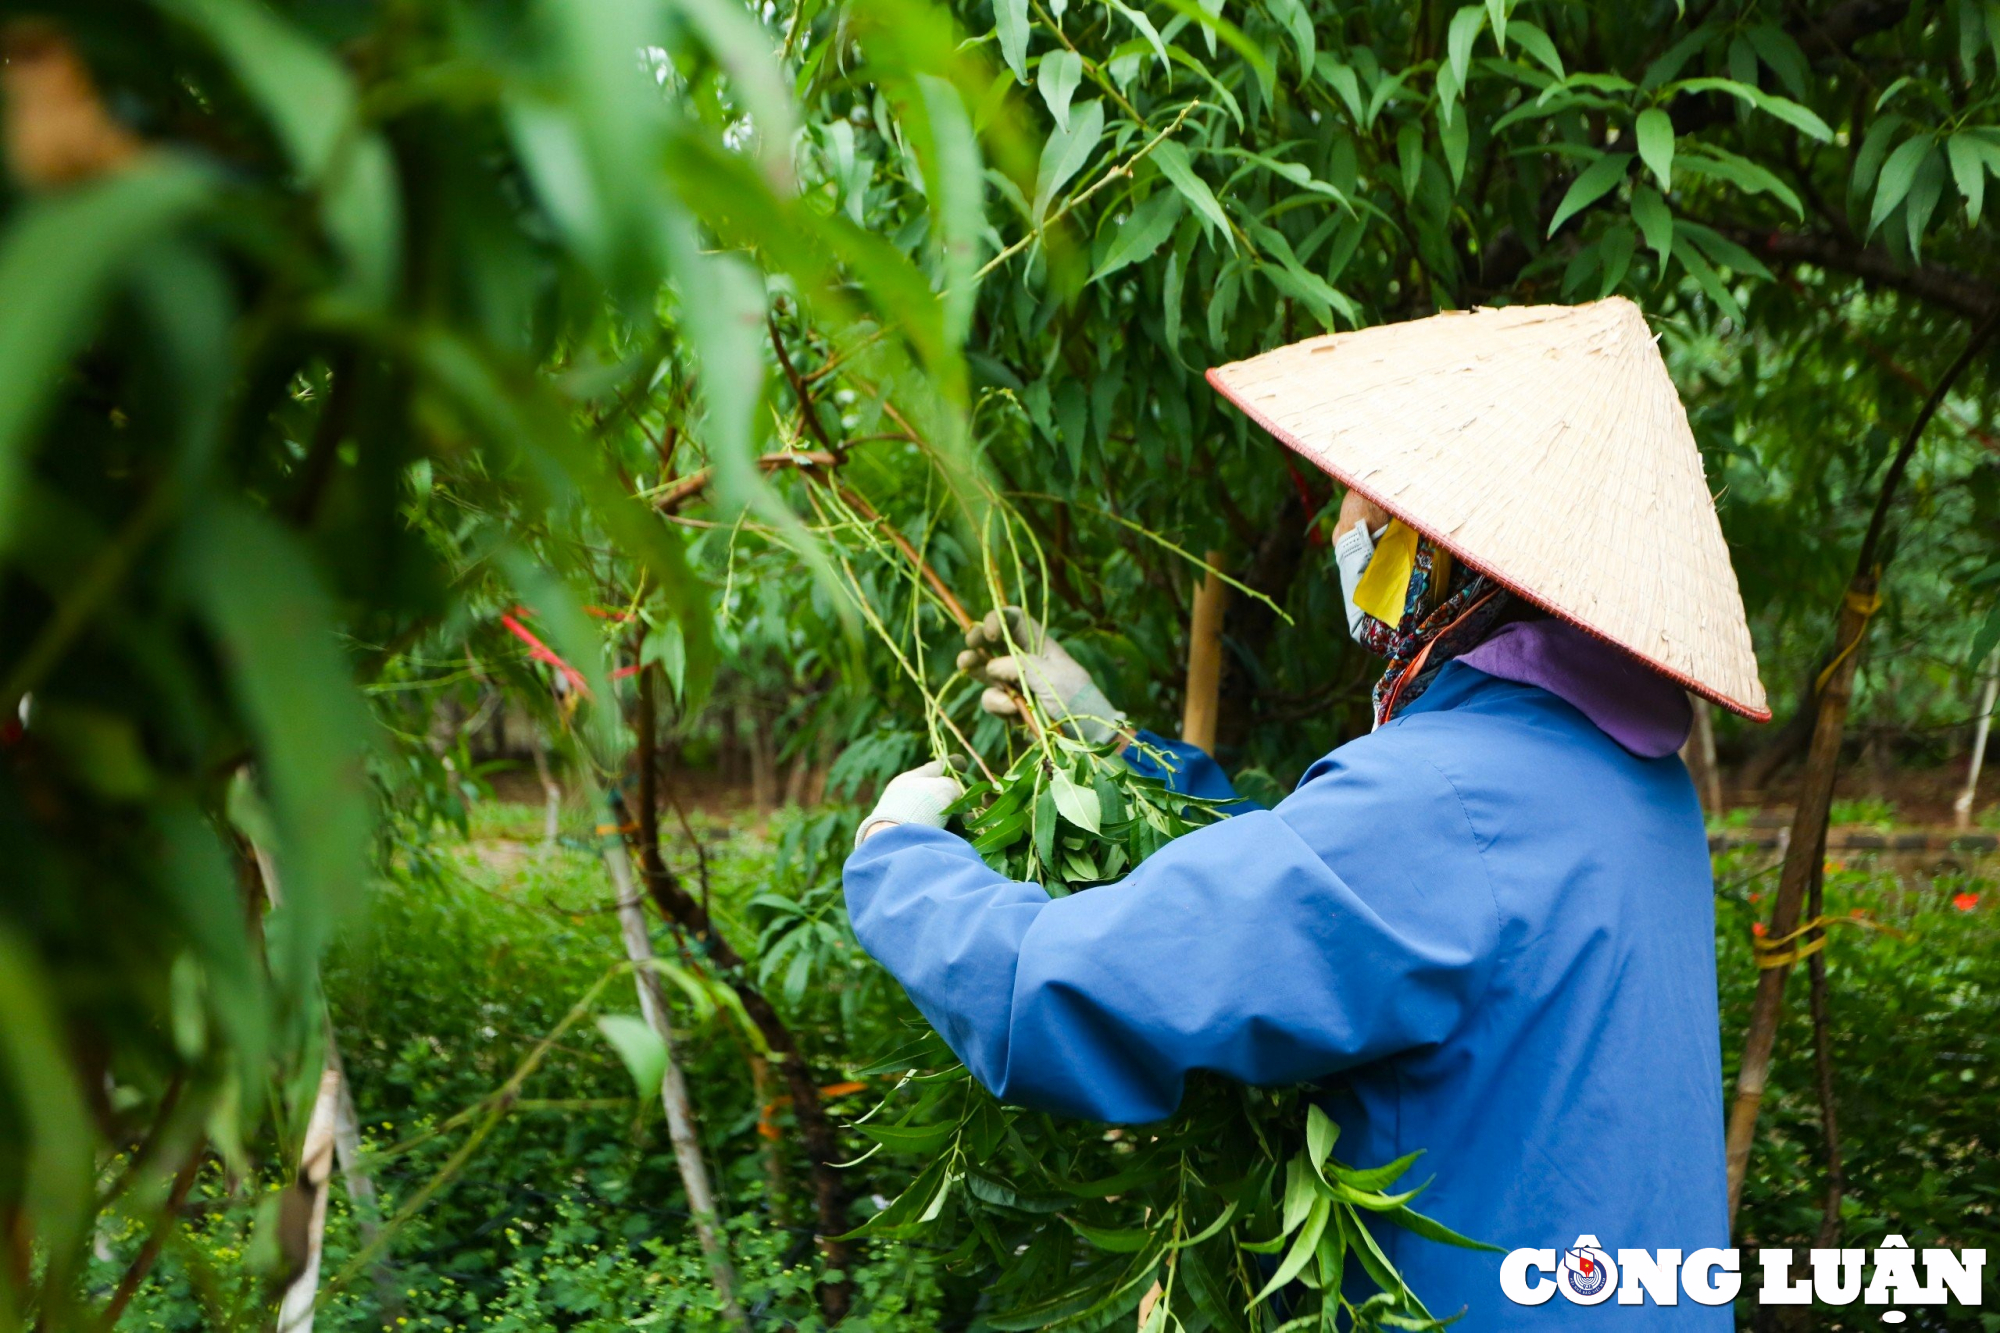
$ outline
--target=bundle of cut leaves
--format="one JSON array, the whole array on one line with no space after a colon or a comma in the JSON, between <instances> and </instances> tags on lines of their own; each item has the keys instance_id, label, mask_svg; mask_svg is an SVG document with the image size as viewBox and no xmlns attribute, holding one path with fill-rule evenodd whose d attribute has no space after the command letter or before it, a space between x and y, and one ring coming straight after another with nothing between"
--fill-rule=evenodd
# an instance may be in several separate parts
<instances>
[{"instance_id":1,"label":"bundle of cut leaves","mask_svg":"<svg viewBox=\"0 0 2000 1333\"><path fill-rule=\"evenodd\" d=\"M910 1185L856 1234L918 1241L949 1250L948 1262L995 1264L1000 1272L978 1325L995 1330L1131 1327L1135 1309L1146 1310L1142 1333L1442 1327L1388 1259L1370 1226L1394 1224L1441 1243L1485 1249L1409 1207L1423 1187L1396 1191L1418 1154L1367 1169L1349 1168L1333 1156L1338 1129L1305 1089L1258 1089L1214 1076L1196 1076L1176 1114L1164 1124L1120 1129L1001 1105L932 1034L865 1073L904 1075L896 1090L854 1128L886 1153L922 1163ZM1119 878L1170 840L1223 817L1214 802L1193 799L1133 771L1112 751L1046 732L996 779L972 785L955 808L965 834L990 865L1012 879L1037 882L1059 897Z\"/></svg>"}]
</instances>

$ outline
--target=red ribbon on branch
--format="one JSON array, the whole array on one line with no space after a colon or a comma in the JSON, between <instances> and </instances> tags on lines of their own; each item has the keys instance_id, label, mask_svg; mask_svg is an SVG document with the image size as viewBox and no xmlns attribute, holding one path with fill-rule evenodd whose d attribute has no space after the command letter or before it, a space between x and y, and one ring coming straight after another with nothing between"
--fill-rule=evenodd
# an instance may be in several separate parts
<instances>
[{"instance_id":1,"label":"red ribbon on branch","mask_svg":"<svg viewBox=\"0 0 2000 1333\"><path fill-rule=\"evenodd\" d=\"M531 660L547 664L559 672L571 687L587 698L590 694L583 675L552 650L520 621L516 616L531 616L532 612L517 606L511 611L501 613L500 620L503 626L527 646Z\"/></svg>"}]
</instances>

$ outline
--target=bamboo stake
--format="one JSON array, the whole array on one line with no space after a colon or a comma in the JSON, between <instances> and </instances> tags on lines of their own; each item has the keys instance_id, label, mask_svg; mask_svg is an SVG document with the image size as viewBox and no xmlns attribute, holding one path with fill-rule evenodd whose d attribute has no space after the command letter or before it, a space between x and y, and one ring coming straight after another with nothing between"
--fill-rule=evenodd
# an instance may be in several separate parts
<instances>
[{"instance_id":1,"label":"bamboo stake","mask_svg":"<svg viewBox=\"0 0 2000 1333\"><path fill-rule=\"evenodd\" d=\"M1961 352L1940 377L1917 414L1884 479L1837 621L1834 657L1818 679L1815 725L1767 936L1781 939L1797 931L1808 888L1823 865L1828 815L1861 642L1879 602L1877 553L1900 482L1919 439L1951 386L2000 325L1998 309L1971 334ZM1728 1208L1733 1228L1770 1067L1790 964L1762 968L1753 1002L1726 1137Z\"/></svg>"},{"instance_id":2,"label":"bamboo stake","mask_svg":"<svg viewBox=\"0 0 2000 1333\"><path fill-rule=\"evenodd\" d=\"M1955 826L1961 829L1969 827L1990 734L1993 713L1996 705L1996 696L2000 696L2000 648L1988 657L1983 677L1983 684L1965 785L1953 804Z\"/></svg>"},{"instance_id":3,"label":"bamboo stake","mask_svg":"<svg viewBox=\"0 0 2000 1333\"><path fill-rule=\"evenodd\" d=\"M1839 1126L1830 1025L1830 1003L1825 954L1823 948L1809 956L1809 1008L1812 1025L1817 1088L1826 1160L1826 1191L1816 1245L1830 1250L1838 1245L1841 1232L1841 1211L1846 1181ZM1814 875L1810 891L1808 909L1812 919L1819 918L1823 910L1823 869ZM1807 935L1806 945L1821 938L1824 932L1816 930Z\"/></svg>"},{"instance_id":4,"label":"bamboo stake","mask_svg":"<svg viewBox=\"0 0 2000 1333\"><path fill-rule=\"evenodd\" d=\"M1207 572L1195 596L1192 611L1182 739L1212 755L1215 749L1222 667L1222 632L1229 590L1221 575L1223 552L1212 549L1205 554Z\"/></svg>"},{"instance_id":5,"label":"bamboo stake","mask_svg":"<svg viewBox=\"0 0 2000 1333\"><path fill-rule=\"evenodd\" d=\"M543 843L545 847L553 847L558 841L560 829L560 805L562 797L561 788L554 779L548 757L548 747L537 726L531 732L532 753L538 779L544 794Z\"/></svg>"},{"instance_id":6,"label":"bamboo stake","mask_svg":"<svg viewBox=\"0 0 2000 1333\"><path fill-rule=\"evenodd\" d=\"M303 1265L282 1296L277 1323L278 1333L312 1333L323 1249L328 1190L335 1159L336 1124L341 1098L341 1078L338 1065L330 1060L323 1071L304 1139L297 1179L285 1202L288 1214L295 1207L306 1208Z\"/></svg>"},{"instance_id":7,"label":"bamboo stake","mask_svg":"<svg viewBox=\"0 0 2000 1333\"><path fill-rule=\"evenodd\" d=\"M1682 757L1696 783L1697 790L1704 808L1711 815L1721 813L1723 806L1721 778L1716 755L1713 724L1713 706L1704 698L1696 696L1691 698L1693 719L1690 734L1682 749Z\"/></svg>"},{"instance_id":8,"label":"bamboo stake","mask_svg":"<svg viewBox=\"0 0 2000 1333\"><path fill-rule=\"evenodd\" d=\"M650 964L654 957L640 892L636 882L625 840L623 806L614 793L607 801L611 822L599 828L603 858L612 881L626 956L633 966L642 1017L665 1047L666 1061L660 1092L676 1161L689 1202L693 1225L726 1321L745 1332L751 1327L735 1296L735 1275L719 1225L714 1193L702 1153L685 1076L678 1061L665 998Z\"/></svg>"}]
</instances>

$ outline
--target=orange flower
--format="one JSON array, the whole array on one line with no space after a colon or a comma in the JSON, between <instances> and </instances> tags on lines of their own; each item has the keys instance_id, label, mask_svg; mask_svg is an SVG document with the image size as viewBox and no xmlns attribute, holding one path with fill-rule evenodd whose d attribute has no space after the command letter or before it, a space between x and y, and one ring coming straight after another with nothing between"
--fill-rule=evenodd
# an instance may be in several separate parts
<instances>
[{"instance_id":1,"label":"orange flower","mask_svg":"<svg viewBox=\"0 0 2000 1333\"><path fill-rule=\"evenodd\" d=\"M1768 933L1767 928L1763 922L1754 922L1751 927L1753 936L1760 939L1764 938Z\"/></svg>"},{"instance_id":2,"label":"orange flower","mask_svg":"<svg viewBox=\"0 0 2000 1333\"><path fill-rule=\"evenodd\" d=\"M1823 873L1831 874L1840 872L1844 870L1844 863L1838 860L1829 858L1824 861L1823 869Z\"/></svg>"},{"instance_id":3,"label":"orange flower","mask_svg":"<svg viewBox=\"0 0 2000 1333\"><path fill-rule=\"evenodd\" d=\"M1971 912L1977 907L1979 900L1978 896L1970 892L1961 892L1951 899L1952 906L1962 912Z\"/></svg>"},{"instance_id":4,"label":"orange flower","mask_svg":"<svg viewBox=\"0 0 2000 1333\"><path fill-rule=\"evenodd\" d=\"M1761 902L1763 895L1759 892L1753 892L1749 894L1749 902L1753 904L1757 904Z\"/></svg>"}]
</instances>

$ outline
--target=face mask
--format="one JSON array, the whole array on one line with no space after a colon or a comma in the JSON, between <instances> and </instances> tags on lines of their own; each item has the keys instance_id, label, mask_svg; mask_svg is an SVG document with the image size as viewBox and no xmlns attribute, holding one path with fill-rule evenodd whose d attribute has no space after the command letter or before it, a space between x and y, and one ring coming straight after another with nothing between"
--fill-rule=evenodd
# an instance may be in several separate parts
<instances>
[{"instance_id":1,"label":"face mask","mask_svg":"<svg viewBox=\"0 0 2000 1333\"><path fill-rule=\"evenodd\" d=\"M1375 540L1381 533L1371 533L1366 523L1358 523L1335 542L1335 558L1340 578L1349 635L1365 647L1362 630L1368 616L1355 602L1355 591L1374 554Z\"/></svg>"}]
</instances>

